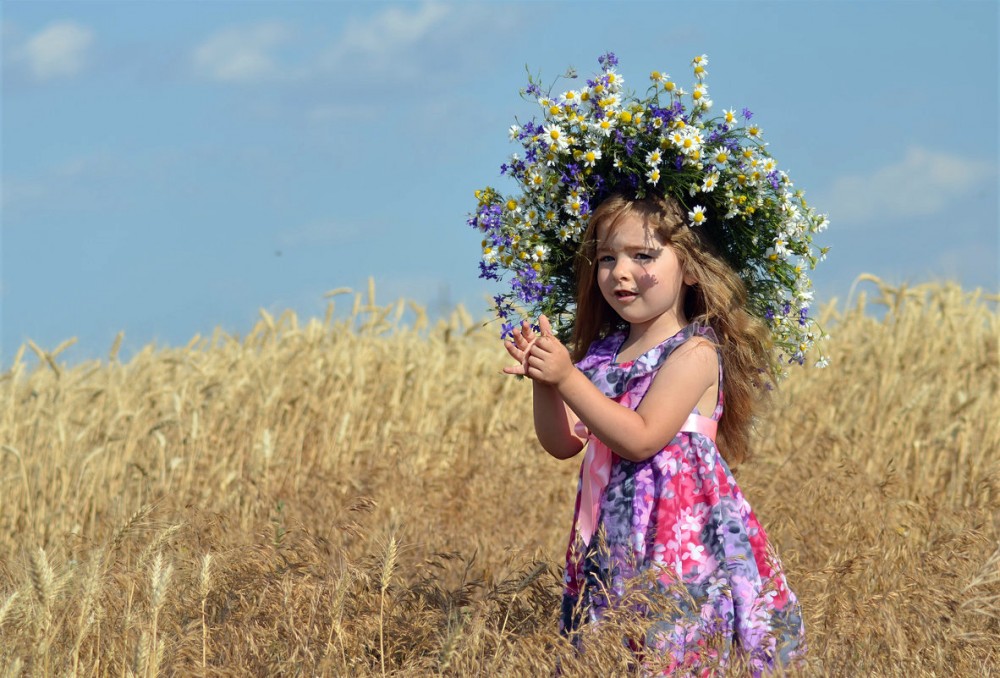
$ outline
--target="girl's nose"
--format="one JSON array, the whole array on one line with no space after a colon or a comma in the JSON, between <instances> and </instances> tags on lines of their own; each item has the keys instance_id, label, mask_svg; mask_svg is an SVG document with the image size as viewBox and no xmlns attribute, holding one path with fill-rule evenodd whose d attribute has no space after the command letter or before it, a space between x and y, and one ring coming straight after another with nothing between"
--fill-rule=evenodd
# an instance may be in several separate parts
<instances>
[{"instance_id":1,"label":"girl's nose","mask_svg":"<svg viewBox=\"0 0 1000 678\"><path fill-rule=\"evenodd\" d=\"M615 279L620 280L625 280L628 276L628 268L623 258L620 258L615 264L612 272Z\"/></svg>"}]
</instances>

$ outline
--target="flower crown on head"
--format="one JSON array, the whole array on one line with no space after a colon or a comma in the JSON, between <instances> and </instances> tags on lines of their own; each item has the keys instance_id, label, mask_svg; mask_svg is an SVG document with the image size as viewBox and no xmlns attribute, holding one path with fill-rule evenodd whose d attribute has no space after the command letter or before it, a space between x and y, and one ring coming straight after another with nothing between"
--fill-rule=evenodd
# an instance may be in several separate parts
<instances>
[{"instance_id":1,"label":"flower crown on head","mask_svg":"<svg viewBox=\"0 0 1000 678\"><path fill-rule=\"evenodd\" d=\"M747 310L769 324L779 363L802 363L818 336L815 321L808 316L812 285L807 272L826 256L826 248L813 252L812 237L827 227L827 217L815 213L769 153L749 110L728 110L709 118L712 105L705 79L708 60L705 54L692 59L695 82L689 95L666 74L654 70L646 97L639 99L625 91L613 52L598 58L603 71L581 87L555 94L543 91L532 77L521 96L538 100L543 119L510 126L510 139L522 144L525 156L515 154L499 169L518 183L519 194L505 197L489 186L476 192L478 207L468 223L483 233L480 278L499 280L510 273L510 290L493 297L504 336L509 336L518 318L515 303L531 317L547 313L563 337L570 331L575 303L574 260L591 213L612 192L624 190L640 199L651 193L674 198L687 210L688 227L702 229L744 283L748 294Z\"/></svg>"}]
</instances>

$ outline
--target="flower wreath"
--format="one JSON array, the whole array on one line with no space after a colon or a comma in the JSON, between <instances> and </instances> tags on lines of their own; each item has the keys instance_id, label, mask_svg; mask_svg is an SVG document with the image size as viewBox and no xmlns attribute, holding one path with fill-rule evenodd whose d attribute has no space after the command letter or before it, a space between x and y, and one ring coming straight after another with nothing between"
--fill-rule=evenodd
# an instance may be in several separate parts
<instances>
[{"instance_id":1,"label":"flower wreath","mask_svg":"<svg viewBox=\"0 0 1000 678\"><path fill-rule=\"evenodd\" d=\"M616 56L609 52L598 59L603 71L580 88L557 93L543 92L533 77L521 96L537 100L544 117L511 126L510 137L523 145L524 158L515 153L499 170L517 181L520 194L505 197L489 186L476 192L478 207L467 222L483 233L480 278L499 280L510 273L510 290L493 297L503 336L510 336L519 314L515 304L531 318L545 312L563 339L570 333L575 305L574 259L591 212L613 191L624 187L638 198L654 192L675 198L686 209L690 228L703 228L728 263L741 276L748 294L747 310L768 322L779 363L802 363L818 336L815 320L809 317L812 284L807 272L826 256L827 247L814 254L811 238L827 226L827 217L815 213L767 151L760 128L747 108L708 118L712 103L705 80L707 56L692 59L695 83L689 96L665 73L653 71L647 97L640 99L625 91ZM571 68L566 77L576 77Z\"/></svg>"}]
</instances>

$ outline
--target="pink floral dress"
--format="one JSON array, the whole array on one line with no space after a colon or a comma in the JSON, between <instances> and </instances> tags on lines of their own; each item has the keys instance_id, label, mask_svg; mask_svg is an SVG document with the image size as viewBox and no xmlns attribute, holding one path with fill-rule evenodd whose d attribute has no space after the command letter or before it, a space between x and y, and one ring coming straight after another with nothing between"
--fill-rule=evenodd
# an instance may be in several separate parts
<instances>
[{"instance_id":1,"label":"pink floral dress","mask_svg":"<svg viewBox=\"0 0 1000 678\"><path fill-rule=\"evenodd\" d=\"M650 618L645 639L629 641L646 655L655 650L671 671L695 672L700 667L725 665L736 652L755 674L782 667L806 650L800 606L787 584L779 560L710 435L682 429L661 451L643 462L630 462L610 452L610 472L606 474L606 487L594 493L595 534L586 542L581 529L581 491L577 496L573 534L568 551L560 630L580 644L582 624L599 621L636 581L654 587L653 596L668 596L667 605L643 606L642 613ZM577 367L608 397L634 410L645 395L656 373L672 351L696 334L717 342L712 328L692 323L633 362L617 364L614 360L626 336L621 331L595 342ZM720 366L719 401L710 419L718 422L723 410L723 386ZM579 488L585 489L584 468Z\"/></svg>"}]
</instances>

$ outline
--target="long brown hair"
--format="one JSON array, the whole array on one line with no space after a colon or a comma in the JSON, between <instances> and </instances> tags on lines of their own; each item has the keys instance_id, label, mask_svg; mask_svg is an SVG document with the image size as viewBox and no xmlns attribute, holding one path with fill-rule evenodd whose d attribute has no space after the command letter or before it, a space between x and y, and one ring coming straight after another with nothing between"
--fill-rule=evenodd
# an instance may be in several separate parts
<instances>
[{"instance_id":1,"label":"long brown hair","mask_svg":"<svg viewBox=\"0 0 1000 678\"><path fill-rule=\"evenodd\" d=\"M696 282L685 289L684 312L688 321L711 326L717 336L725 380L725 403L718 434L720 451L729 464L737 464L750 458L750 435L754 414L774 380L770 365L770 334L764 322L746 311L747 294L742 281L707 239L704 229L689 227L682 207L675 199L649 196L638 201L621 194L613 194L599 205L592 214L577 255L577 305L572 337L573 358L580 361L595 340L627 325L605 300L596 283L596 262L597 235L602 226L612 227L622 218L633 215L643 219L656 233L662 243L673 248L685 270Z\"/></svg>"}]
</instances>

